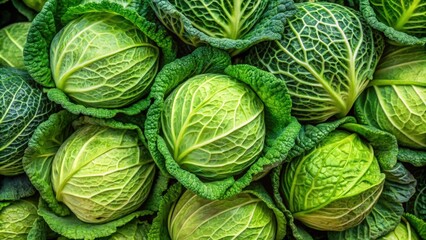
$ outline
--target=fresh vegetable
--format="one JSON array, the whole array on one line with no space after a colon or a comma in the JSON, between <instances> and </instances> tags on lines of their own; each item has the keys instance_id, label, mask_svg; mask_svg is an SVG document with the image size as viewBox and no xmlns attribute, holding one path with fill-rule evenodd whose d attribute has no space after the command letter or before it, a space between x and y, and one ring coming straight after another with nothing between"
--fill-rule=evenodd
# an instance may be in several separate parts
<instances>
[{"instance_id":1,"label":"fresh vegetable","mask_svg":"<svg viewBox=\"0 0 426 240\"><path fill-rule=\"evenodd\" d=\"M370 28L361 16L359 12L337 4L325 2L307 2L296 4L297 12L293 18L289 19L287 26L282 34L283 39L256 45L249 52L244 61L272 73L279 78L285 81L292 99L292 115L296 117L301 121L314 123L323 122L333 117L342 118L348 114L353 104L372 78L373 73L384 47L384 42L382 36Z\"/></svg>"},{"instance_id":2,"label":"fresh vegetable","mask_svg":"<svg viewBox=\"0 0 426 240\"><path fill-rule=\"evenodd\" d=\"M426 2L419 0L360 0L360 9L370 26L384 33L389 39L390 43L398 45L424 45L426 42Z\"/></svg>"},{"instance_id":3,"label":"fresh vegetable","mask_svg":"<svg viewBox=\"0 0 426 240\"><path fill-rule=\"evenodd\" d=\"M31 23L29 22L22 22L18 23L15 23L1 29L0 30L0 66L8 67L12 67L20 69L24 69L24 62L23 49L26 39Z\"/></svg>"},{"instance_id":4,"label":"fresh vegetable","mask_svg":"<svg viewBox=\"0 0 426 240\"><path fill-rule=\"evenodd\" d=\"M125 129L115 129L111 127L87 124L79 127L72 135L68 137L58 150L52 163L52 184L57 200L64 203L80 220L91 223L98 223L107 222L119 218L136 210L147 198L153 182L155 173L155 166L150 155L145 148L140 140L137 132Z\"/></svg>"},{"instance_id":5,"label":"fresh vegetable","mask_svg":"<svg viewBox=\"0 0 426 240\"><path fill-rule=\"evenodd\" d=\"M216 180L232 176L240 173L253 163L257 159L263 148L265 136L264 109L263 103L250 87L227 75L215 74L203 74L192 77L173 90L164 103L165 107L161 116L162 129L168 146L176 162L183 168L205 179Z\"/></svg>"},{"instance_id":6,"label":"fresh vegetable","mask_svg":"<svg viewBox=\"0 0 426 240\"><path fill-rule=\"evenodd\" d=\"M129 1L74 1L50 0L34 20L30 30L24 50L24 61L30 74L36 82L47 88L47 92L49 99L59 104L72 113L104 118L111 118L120 113L135 115L149 106L149 102L146 98L153 80L159 68L174 59L175 55L172 41L165 31L139 14L141 3L129 4Z\"/></svg>"},{"instance_id":7,"label":"fresh vegetable","mask_svg":"<svg viewBox=\"0 0 426 240\"><path fill-rule=\"evenodd\" d=\"M37 203L32 199L23 199L18 201L10 202L4 204L0 204L0 238L6 240L21 240L27 239L29 233L33 226L34 222L38 219L37 210Z\"/></svg>"},{"instance_id":8,"label":"fresh vegetable","mask_svg":"<svg viewBox=\"0 0 426 240\"><path fill-rule=\"evenodd\" d=\"M147 204L140 208L142 203L147 202L153 192L152 187L155 180L155 165L150 155L146 149L144 137L139 127L130 123L122 123L111 119L107 120L96 119L85 116L79 117L64 110L50 116L48 120L40 124L30 141L23 160L25 171L42 198L38 213L53 231L72 239L106 237L116 232L118 227L123 227L134 219L152 214L153 206Z\"/></svg>"},{"instance_id":9,"label":"fresh vegetable","mask_svg":"<svg viewBox=\"0 0 426 240\"><path fill-rule=\"evenodd\" d=\"M9 176L24 173L22 163L22 159L29 140L31 136L40 123L47 119L55 110L55 105L49 101L39 86L34 83L29 75L24 71L12 68L6 68L0 67L0 136L2 136L0 139L0 175L4 175Z\"/></svg>"},{"instance_id":10,"label":"fresh vegetable","mask_svg":"<svg viewBox=\"0 0 426 240\"><path fill-rule=\"evenodd\" d=\"M175 184L169 188L162 201L161 206L162 206L153 222L151 229L154 230L149 234L150 239L169 239L173 240L186 239L222 239L226 238L243 239L263 239L268 240L283 239L286 233L286 222L283 214L275 205L272 199L261 185L257 184L252 185L240 193L232 197L221 200L208 200L196 195L191 191L183 189L180 184Z\"/></svg>"},{"instance_id":11,"label":"fresh vegetable","mask_svg":"<svg viewBox=\"0 0 426 240\"><path fill-rule=\"evenodd\" d=\"M393 231L378 239L383 240L418 240L420 239L415 231L407 221L405 218L402 218L401 222Z\"/></svg>"},{"instance_id":12,"label":"fresh vegetable","mask_svg":"<svg viewBox=\"0 0 426 240\"><path fill-rule=\"evenodd\" d=\"M56 88L61 90L72 100L85 106L105 108L119 108L130 104L138 100L148 92L158 69L160 54L158 47L132 23L119 15L108 13L97 13L84 15L70 22L55 36L50 46L50 65Z\"/></svg>"},{"instance_id":13,"label":"fresh vegetable","mask_svg":"<svg viewBox=\"0 0 426 240\"><path fill-rule=\"evenodd\" d=\"M248 65L240 65L230 66L230 56L224 51L209 47L200 47L192 53L164 67L158 75L152 88L153 103L148 110L145 128L149 149L155 161L163 173L178 180L183 186L204 198L214 200L232 196L240 192L252 182L264 175L272 168L282 162L293 145L300 126L294 118L290 117L291 103L284 83L270 74ZM190 109L193 105L199 106L192 113ZM183 160L179 159L188 153L192 154ZM174 145L177 141L182 141L183 146ZM264 117L264 131L262 124L262 113ZM245 127L239 123L250 123ZM199 104L206 98L205 104ZM227 111L231 111L229 115L224 115ZM201 143L210 143L203 147ZM207 164L214 167L202 167Z\"/></svg>"},{"instance_id":14,"label":"fresh vegetable","mask_svg":"<svg viewBox=\"0 0 426 240\"><path fill-rule=\"evenodd\" d=\"M374 78L356 103L355 107L357 116L361 122L392 133L397 139L400 146L416 149L426 150L426 52L426 48L422 47L405 47L395 50L391 50L383 57L374 74Z\"/></svg>"},{"instance_id":15,"label":"fresh vegetable","mask_svg":"<svg viewBox=\"0 0 426 240\"><path fill-rule=\"evenodd\" d=\"M355 133L339 130L335 130L329 134L313 149L291 161L286 167L282 175L282 189L285 199L294 218L315 229L326 231L342 231L355 226L362 222L377 201L382 191L385 177L381 171L372 146Z\"/></svg>"},{"instance_id":16,"label":"fresh vegetable","mask_svg":"<svg viewBox=\"0 0 426 240\"><path fill-rule=\"evenodd\" d=\"M253 45L263 41L280 39L280 34L283 30L286 19L294 14L294 5L292 1L286 0L257 0L235 1L226 0L224 1L215 0L211 1L204 0L200 1L188 0L154 0L149 2L158 18L165 26L175 34L184 42L189 45L198 46L208 44L214 47L230 51L234 55L238 54Z\"/></svg>"}]
</instances>

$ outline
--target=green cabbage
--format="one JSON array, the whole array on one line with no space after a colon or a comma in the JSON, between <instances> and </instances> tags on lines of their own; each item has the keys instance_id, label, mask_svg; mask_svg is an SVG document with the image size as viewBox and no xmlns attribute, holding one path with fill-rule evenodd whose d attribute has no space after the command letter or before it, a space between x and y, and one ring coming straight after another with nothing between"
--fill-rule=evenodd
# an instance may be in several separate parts
<instances>
[{"instance_id":1,"label":"green cabbage","mask_svg":"<svg viewBox=\"0 0 426 240\"><path fill-rule=\"evenodd\" d=\"M272 240L276 238L277 224L276 218L273 210L268 207L266 203L256 196L248 193L241 193L233 197L222 200L209 200L202 198L187 190L183 194L175 204L170 211L168 223L168 228L171 240L202 239L239 239L243 240L250 239L255 239Z\"/></svg>"},{"instance_id":2,"label":"green cabbage","mask_svg":"<svg viewBox=\"0 0 426 240\"><path fill-rule=\"evenodd\" d=\"M284 170L281 185L285 199L294 218L299 220L309 227L324 231L343 231L361 223L373 208L382 192L385 176L381 171L372 146L364 141L359 135L336 129L323 139L315 148L292 160Z\"/></svg>"},{"instance_id":3,"label":"green cabbage","mask_svg":"<svg viewBox=\"0 0 426 240\"><path fill-rule=\"evenodd\" d=\"M426 150L426 48L417 46L394 49L390 49L387 53L381 60L374 75L374 79L366 90L357 101L355 105L355 112L357 117L362 123L367 124L391 133L396 137L400 146L416 149Z\"/></svg>"},{"instance_id":4,"label":"green cabbage","mask_svg":"<svg viewBox=\"0 0 426 240\"><path fill-rule=\"evenodd\" d=\"M292 115L304 122L323 122L333 117L342 118L348 114L353 104L371 79L384 47L383 37L368 26L360 13L352 9L337 4L325 2L308 2L296 4L298 10L295 16L289 20L288 25L282 34L283 39L255 45L250 51L243 61L269 71L279 78L285 81L292 99Z\"/></svg>"},{"instance_id":5,"label":"green cabbage","mask_svg":"<svg viewBox=\"0 0 426 240\"><path fill-rule=\"evenodd\" d=\"M248 86L229 76L218 74L201 74L187 80L172 92L165 101L161 119L162 129L169 148L176 162L183 168L205 179L216 180L239 174L254 162L262 151L265 137L264 107L263 103L253 91Z\"/></svg>"},{"instance_id":6,"label":"green cabbage","mask_svg":"<svg viewBox=\"0 0 426 240\"><path fill-rule=\"evenodd\" d=\"M158 47L132 23L121 16L109 13L95 13L85 15L70 22L55 36L50 47L50 64L53 77L56 87L62 91L73 100L86 106L106 108L119 108L130 104L138 100L147 93L157 72L160 55Z\"/></svg>"},{"instance_id":7,"label":"green cabbage","mask_svg":"<svg viewBox=\"0 0 426 240\"><path fill-rule=\"evenodd\" d=\"M59 148L52 163L52 184L58 201L62 202L82 221L92 223L99 223L108 222L122 217L136 210L147 198L154 180L155 170L155 165L148 151L142 146L136 131L121 129L115 129L110 127L87 124L77 129Z\"/></svg>"}]
</instances>

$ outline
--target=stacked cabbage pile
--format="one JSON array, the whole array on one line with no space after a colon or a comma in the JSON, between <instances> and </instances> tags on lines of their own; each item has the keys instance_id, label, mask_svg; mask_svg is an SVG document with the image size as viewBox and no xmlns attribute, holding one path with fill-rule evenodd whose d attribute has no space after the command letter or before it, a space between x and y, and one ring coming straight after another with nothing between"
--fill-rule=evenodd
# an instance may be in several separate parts
<instances>
[{"instance_id":1,"label":"stacked cabbage pile","mask_svg":"<svg viewBox=\"0 0 426 240\"><path fill-rule=\"evenodd\" d=\"M407 1L383 0L334 1L250 0L245 1L213 0L0 0L0 239L272 239L426 239L426 2L418 0Z\"/></svg>"}]
</instances>

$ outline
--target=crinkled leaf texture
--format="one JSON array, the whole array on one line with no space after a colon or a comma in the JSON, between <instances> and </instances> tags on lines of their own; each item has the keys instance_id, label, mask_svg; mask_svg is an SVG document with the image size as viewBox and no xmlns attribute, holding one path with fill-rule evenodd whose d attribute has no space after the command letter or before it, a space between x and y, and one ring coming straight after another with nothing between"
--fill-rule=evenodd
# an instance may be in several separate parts
<instances>
[{"instance_id":1,"label":"crinkled leaf texture","mask_svg":"<svg viewBox=\"0 0 426 240\"><path fill-rule=\"evenodd\" d=\"M49 115L55 111L55 104L50 102L39 86L33 82L27 72L13 68L6 68L0 67L0 137L0 175L4 175L8 176L17 175L23 173L22 158L30 138L39 124L47 119Z\"/></svg>"},{"instance_id":2,"label":"crinkled leaf texture","mask_svg":"<svg viewBox=\"0 0 426 240\"><path fill-rule=\"evenodd\" d=\"M36 193L36 189L34 187L31 183L27 175L25 174L19 174L21 175L5 177L0 178L0 201L12 201L31 196Z\"/></svg>"},{"instance_id":3,"label":"crinkled leaf texture","mask_svg":"<svg viewBox=\"0 0 426 240\"><path fill-rule=\"evenodd\" d=\"M350 239L354 238L363 239L376 239L385 235L394 229L400 223L404 210L402 204L407 202L414 195L415 189L416 181L409 171L400 163L398 162L393 169L388 170L384 170L386 177L384 188L382 193L378 201L371 212L362 223L355 227L342 232L329 232L328 234L329 238L338 240L343 239Z\"/></svg>"},{"instance_id":4,"label":"crinkled leaf texture","mask_svg":"<svg viewBox=\"0 0 426 240\"><path fill-rule=\"evenodd\" d=\"M389 38L391 43L398 45L426 45L426 40L425 28L426 26L426 2L419 0L403 0L399 1L393 0L360 0L360 11L370 26L382 32Z\"/></svg>"},{"instance_id":5,"label":"crinkled leaf texture","mask_svg":"<svg viewBox=\"0 0 426 240\"><path fill-rule=\"evenodd\" d=\"M161 201L160 205L160 209L157 216L154 218L151 229L149 233L149 239L162 239L169 240L170 238L168 228L169 214L173 207L173 206L185 190L181 184L178 183L171 186L166 193ZM277 208L272 198L268 194L262 185L256 183L249 186L243 190L243 193L248 193L254 195L265 203L269 209L271 209L275 215L276 219L277 228L276 235L276 239L283 239L286 234L286 228L287 222L285 218L283 213ZM237 223L231 223L234 224L239 224ZM234 219L237 221L239 219Z\"/></svg>"},{"instance_id":6,"label":"crinkled leaf texture","mask_svg":"<svg viewBox=\"0 0 426 240\"><path fill-rule=\"evenodd\" d=\"M293 102L292 113L298 120L308 123L318 123L323 122L333 117L342 118L348 114L357 98L365 88L372 78L375 68L384 49L384 40L380 33L369 27L358 11L334 3L324 2L305 2L296 4L298 10L295 16L290 19L281 40L268 42L256 45L250 49L243 61L272 73L286 83Z\"/></svg>"},{"instance_id":7,"label":"crinkled leaf texture","mask_svg":"<svg viewBox=\"0 0 426 240\"><path fill-rule=\"evenodd\" d=\"M153 212L148 210L144 210L136 211L123 217L113 221L102 224L95 224L85 223L77 219L74 215L70 215L63 217L58 216L49 209L45 202L42 201L39 207L38 214L43 217L43 218L52 230L60 234L61 235L71 239L92 239L106 237L111 235L117 232L119 227L123 227L128 223L137 218L153 214Z\"/></svg>"},{"instance_id":8,"label":"crinkled leaf texture","mask_svg":"<svg viewBox=\"0 0 426 240\"><path fill-rule=\"evenodd\" d=\"M19 22L7 26L0 29L0 66L13 67L20 69L24 69L24 65L23 48L26 41L28 31L31 25L31 22Z\"/></svg>"},{"instance_id":9,"label":"crinkled leaf texture","mask_svg":"<svg viewBox=\"0 0 426 240\"><path fill-rule=\"evenodd\" d=\"M231 1L206 1L180 0L176 1L168 0L153 0L150 3L157 16L163 23L168 28L187 44L195 46L198 46L207 44L220 49L227 50L233 55L240 53L255 44L263 41L280 39L287 18L291 17L295 13L295 8L293 2L288 0L251 0L235 2ZM258 12L254 10L257 5L264 8L263 12Z\"/></svg>"},{"instance_id":10,"label":"crinkled leaf texture","mask_svg":"<svg viewBox=\"0 0 426 240\"><path fill-rule=\"evenodd\" d=\"M103 0L89 1L75 0L71 1L59 0L48 0L42 10L35 18L31 27L24 50L24 61L27 69L35 81L47 88L48 95L49 99L61 105L69 111L75 114L82 114L102 118L110 118L120 113L131 115L135 115L149 106L149 101L143 97L134 103L127 106L115 109L88 107L83 106L75 102L71 101L65 93L55 87L50 66L49 58L50 44L55 36L67 23L76 18L87 13L99 13L106 12L120 15L132 23L157 45L161 50L161 66L173 60L176 55L172 40L162 27L148 21L138 13L141 3L138 4L133 1L113 1Z\"/></svg>"},{"instance_id":11,"label":"crinkled leaf texture","mask_svg":"<svg viewBox=\"0 0 426 240\"><path fill-rule=\"evenodd\" d=\"M0 208L0 239L26 239L29 233L33 227L34 223L38 218L37 211L37 204L36 199L28 198L30 199L23 199L11 202L6 206Z\"/></svg>"},{"instance_id":12,"label":"crinkled leaf texture","mask_svg":"<svg viewBox=\"0 0 426 240\"><path fill-rule=\"evenodd\" d=\"M127 215L123 217L107 223L94 225L95 224L84 223L76 218L65 205L57 201L51 181L51 175L52 163L56 153L65 140L74 132L73 123L76 127L81 124L93 124L121 129L126 129L136 131L142 144L146 144L142 131L136 125L128 123L123 123L110 119L97 119L84 116L80 118L64 110L51 115L48 120L40 124L31 139L23 160L24 168L32 183L38 191L43 201L39 210L39 214L43 217L51 229L60 234L69 238L96 238L108 236L115 232L116 228L124 225L136 217L151 214L158 208L158 200L163 192L166 188L167 180L159 177L158 181L154 183L156 189L146 202L140 209L144 209ZM89 230L96 226L94 230Z\"/></svg>"},{"instance_id":13,"label":"crinkled leaf texture","mask_svg":"<svg viewBox=\"0 0 426 240\"><path fill-rule=\"evenodd\" d=\"M292 149L288 156L290 161L295 157L305 153L314 147L331 132L337 129L342 129L347 131L356 133L373 146L374 153L380 165L382 171L386 176L382 193L372 210L360 224L353 228L340 232L329 232L329 239L373 239L382 236L393 229L398 224L403 213L402 203L406 202L414 193L415 179L402 164L397 162L397 155L398 151L396 139L390 134L371 127L357 124L353 117L347 117L336 121L319 124L315 126L311 125L304 125L299 135L296 140L296 144ZM274 169L271 175L272 184L274 191L274 197L278 207L285 213L289 226L294 237L301 240L305 238L310 234L301 228L301 223L295 220L285 203L286 202L281 193L281 167Z\"/></svg>"},{"instance_id":14,"label":"crinkled leaf texture","mask_svg":"<svg viewBox=\"0 0 426 240\"><path fill-rule=\"evenodd\" d=\"M422 239L426 239L426 223L425 219L420 219L414 215L409 213L405 213L404 216L413 228L414 228L421 238Z\"/></svg>"},{"instance_id":15,"label":"crinkled leaf texture","mask_svg":"<svg viewBox=\"0 0 426 240\"><path fill-rule=\"evenodd\" d=\"M272 168L280 164L285 158L289 150L294 144L294 140L300 128L299 124L290 114L291 102L283 83L270 74L247 65L240 65L230 66L230 58L228 54L221 50L209 47L200 47L191 54L166 65L157 76L150 96L154 101L148 111L145 129L149 149L161 171L175 178L188 189L205 198L212 199L225 198L237 194L254 180L260 177ZM241 81L250 86L263 102L265 106L265 114L266 136L264 149L259 159L240 175L215 181L206 181L199 178L194 174L181 168L173 158L160 132L160 118L166 96L179 84L189 78L202 73L224 73Z\"/></svg>"},{"instance_id":16,"label":"crinkled leaf texture","mask_svg":"<svg viewBox=\"0 0 426 240\"><path fill-rule=\"evenodd\" d=\"M412 174L413 174L417 181L416 191L414 195L406 205L406 213L410 213L423 220L426 221L426 169L424 168L416 168L412 170Z\"/></svg>"},{"instance_id":17,"label":"crinkled leaf texture","mask_svg":"<svg viewBox=\"0 0 426 240\"><path fill-rule=\"evenodd\" d=\"M397 138L400 149L398 156L399 161L408 162L416 166L426 166L426 70L426 48L421 46L398 47L389 48L385 55L381 60L375 71L374 78L370 83L368 88L364 91L355 103L355 114L357 118L361 123L373 126L393 134Z\"/></svg>"}]
</instances>

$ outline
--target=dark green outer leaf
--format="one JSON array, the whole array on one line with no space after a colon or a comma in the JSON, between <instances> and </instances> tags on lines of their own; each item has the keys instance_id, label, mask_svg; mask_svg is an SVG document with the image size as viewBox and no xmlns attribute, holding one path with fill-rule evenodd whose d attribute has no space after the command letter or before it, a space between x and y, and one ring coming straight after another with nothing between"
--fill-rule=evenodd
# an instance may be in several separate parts
<instances>
[{"instance_id":1,"label":"dark green outer leaf","mask_svg":"<svg viewBox=\"0 0 426 240\"><path fill-rule=\"evenodd\" d=\"M416 191L415 194L406 205L406 212L409 213L413 214L417 217L425 221L426 221L426 168L411 168L412 174L413 174L417 181Z\"/></svg>"},{"instance_id":2,"label":"dark green outer leaf","mask_svg":"<svg viewBox=\"0 0 426 240\"><path fill-rule=\"evenodd\" d=\"M260 19L260 20L252 29L249 33L240 39L235 40L226 38L219 38L211 37L194 27L188 17L187 17L176 9L174 5L167 0L154 0L150 3L158 17L169 29L180 37L184 41L188 44L196 46L199 46L207 44L217 48L227 50L231 52L235 55L245 50L255 44L263 41L280 39L287 18L292 16L295 12L295 8L292 1L284 0L268 0L268 5Z\"/></svg>"},{"instance_id":3,"label":"dark green outer leaf","mask_svg":"<svg viewBox=\"0 0 426 240\"><path fill-rule=\"evenodd\" d=\"M33 187L26 174L21 174L21 175L6 177L0 177L0 201L12 201L31 196L35 194L37 190Z\"/></svg>"},{"instance_id":4,"label":"dark green outer leaf","mask_svg":"<svg viewBox=\"0 0 426 240\"><path fill-rule=\"evenodd\" d=\"M426 165L426 151L416 150L411 149L407 148L400 147L399 149L398 156L398 160L402 162L406 162L411 164L417 167L425 167Z\"/></svg>"},{"instance_id":5,"label":"dark green outer leaf","mask_svg":"<svg viewBox=\"0 0 426 240\"><path fill-rule=\"evenodd\" d=\"M360 10L362 14L370 26L384 33L386 37L388 37L391 41L391 43L398 45L426 45L426 37L417 37L397 30L392 27L387 25L387 23L381 22L378 18L372 6L371 5L370 0L360 0ZM399 2L403 4L405 2L401 1ZM424 19L424 12L423 17Z\"/></svg>"},{"instance_id":6,"label":"dark green outer leaf","mask_svg":"<svg viewBox=\"0 0 426 240\"><path fill-rule=\"evenodd\" d=\"M149 149L156 163L163 172L174 177L188 189L205 198L211 199L226 198L238 193L251 182L282 162L285 158L289 150L294 144L294 140L300 128L299 123L289 115L290 102L283 82L275 78L270 74L247 65L237 65L226 68L225 72L241 81L246 82L258 95L261 99L265 100L265 120L268 124L266 137L267 141L263 154L246 172L236 179L232 177L217 181L205 182L194 174L182 169L173 158L163 138L159 135L160 131L159 121L165 98L170 91L180 83L195 75L208 72L221 72L230 64L229 55L218 49L200 47L191 54L164 67L157 76L150 96L155 100L149 109L145 129ZM271 90L273 95L266 92Z\"/></svg>"},{"instance_id":7,"label":"dark green outer leaf","mask_svg":"<svg viewBox=\"0 0 426 240\"><path fill-rule=\"evenodd\" d=\"M53 114L50 116L48 120L40 124L34 133L30 140L23 159L24 170L34 186L38 191L40 193L41 197L55 213L61 216L67 215L70 213L67 207L60 203L56 200L51 181L51 168L52 162L57 151L64 141L71 135L73 130L71 124L78 117L66 111L60 111L59 113Z\"/></svg>"},{"instance_id":8,"label":"dark green outer leaf","mask_svg":"<svg viewBox=\"0 0 426 240\"><path fill-rule=\"evenodd\" d=\"M403 215L408 221L413 228L414 228L421 238L422 239L426 239L426 221L418 218L414 215L407 213Z\"/></svg>"}]
</instances>

